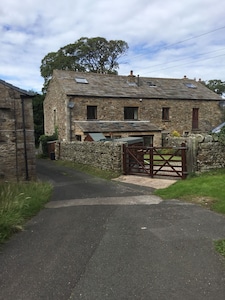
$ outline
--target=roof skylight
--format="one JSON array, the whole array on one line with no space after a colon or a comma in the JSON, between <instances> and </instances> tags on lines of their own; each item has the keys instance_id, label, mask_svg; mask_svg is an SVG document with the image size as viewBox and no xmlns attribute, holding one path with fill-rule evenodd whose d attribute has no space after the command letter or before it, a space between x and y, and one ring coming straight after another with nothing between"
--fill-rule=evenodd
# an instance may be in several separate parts
<instances>
[{"instance_id":1,"label":"roof skylight","mask_svg":"<svg viewBox=\"0 0 225 300\"><path fill-rule=\"evenodd\" d=\"M75 80L77 83L87 84L88 82L86 78L80 78L76 77Z\"/></svg>"},{"instance_id":2,"label":"roof skylight","mask_svg":"<svg viewBox=\"0 0 225 300\"><path fill-rule=\"evenodd\" d=\"M192 83L185 83L185 85L189 88L193 88L194 89L198 87Z\"/></svg>"},{"instance_id":3,"label":"roof skylight","mask_svg":"<svg viewBox=\"0 0 225 300\"><path fill-rule=\"evenodd\" d=\"M127 82L129 86L133 86L133 87L137 86L136 82L133 82L129 81Z\"/></svg>"},{"instance_id":4,"label":"roof skylight","mask_svg":"<svg viewBox=\"0 0 225 300\"><path fill-rule=\"evenodd\" d=\"M146 83L148 84L148 86L152 87L156 87L156 84L150 81Z\"/></svg>"}]
</instances>

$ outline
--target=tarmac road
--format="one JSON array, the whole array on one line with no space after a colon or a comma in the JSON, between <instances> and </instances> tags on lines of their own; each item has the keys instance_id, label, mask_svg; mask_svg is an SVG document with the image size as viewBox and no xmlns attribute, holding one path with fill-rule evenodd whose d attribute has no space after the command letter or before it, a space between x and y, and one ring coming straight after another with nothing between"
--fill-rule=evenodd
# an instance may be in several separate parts
<instances>
[{"instance_id":1,"label":"tarmac road","mask_svg":"<svg viewBox=\"0 0 225 300\"><path fill-rule=\"evenodd\" d=\"M41 180L50 180L54 186L54 192L51 200L47 205L38 215L28 222L24 231L16 235L1 248L0 259L0 299L9 300L65 300L83 299L88 300L127 300L131 299L146 300L206 300L225 300L225 260L219 254L214 251L213 241L225 237L225 217L202 208L196 205L184 203L177 200L163 201L159 198L152 195L152 188L118 182L112 182L99 179L62 167L57 167L54 161L40 160L38 164L38 173Z\"/></svg>"}]
</instances>

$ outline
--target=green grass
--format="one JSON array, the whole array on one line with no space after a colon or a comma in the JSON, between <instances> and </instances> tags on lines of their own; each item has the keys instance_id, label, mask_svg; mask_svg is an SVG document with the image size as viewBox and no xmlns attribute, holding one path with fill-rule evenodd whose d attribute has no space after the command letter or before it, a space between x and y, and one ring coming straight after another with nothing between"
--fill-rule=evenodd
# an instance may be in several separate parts
<instances>
[{"instance_id":1,"label":"green grass","mask_svg":"<svg viewBox=\"0 0 225 300\"><path fill-rule=\"evenodd\" d=\"M58 164L59 166L63 166L75 169L76 170L86 173L90 175L108 180L119 177L122 174L118 172L114 172L106 170L99 169L88 165L82 164L77 163L73 161L68 161L58 160L54 162L56 163L54 164Z\"/></svg>"},{"instance_id":2,"label":"green grass","mask_svg":"<svg viewBox=\"0 0 225 300\"><path fill-rule=\"evenodd\" d=\"M215 246L215 248L221 255L225 257L225 240L219 240L214 242Z\"/></svg>"},{"instance_id":3,"label":"green grass","mask_svg":"<svg viewBox=\"0 0 225 300\"><path fill-rule=\"evenodd\" d=\"M154 193L164 199L178 199L187 201L196 202L204 205L217 212L225 214L225 169L221 169L219 170L215 170L195 176L187 178L186 180L180 180L175 183L167 188L163 189L156 190Z\"/></svg>"},{"instance_id":4,"label":"green grass","mask_svg":"<svg viewBox=\"0 0 225 300\"><path fill-rule=\"evenodd\" d=\"M177 182L167 188L163 189L156 190L154 193L164 199L178 199L200 204L210 209L219 213L225 214L225 168L223 169L215 170L196 176L191 177L184 180L177 181ZM215 244L215 249L225 257L225 238L224 240L216 241Z\"/></svg>"},{"instance_id":5,"label":"green grass","mask_svg":"<svg viewBox=\"0 0 225 300\"><path fill-rule=\"evenodd\" d=\"M38 212L44 205L49 199L52 191L52 186L48 183L33 182L23 183L5 183L1 182L0 185L0 243L4 242L14 233L19 231L23 229L24 223Z\"/></svg>"}]
</instances>

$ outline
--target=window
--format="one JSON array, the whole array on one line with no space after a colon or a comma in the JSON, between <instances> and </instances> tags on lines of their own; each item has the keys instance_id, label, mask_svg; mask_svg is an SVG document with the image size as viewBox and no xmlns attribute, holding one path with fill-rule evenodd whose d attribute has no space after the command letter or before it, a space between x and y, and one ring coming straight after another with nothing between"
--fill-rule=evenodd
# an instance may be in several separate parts
<instances>
[{"instance_id":1,"label":"window","mask_svg":"<svg viewBox=\"0 0 225 300\"><path fill-rule=\"evenodd\" d=\"M163 107L162 110L162 120L165 121L169 121L169 107Z\"/></svg>"},{"instance_id":2,"label":"window","mask_svg":"<svg viewBox=\"0 0 225 300\"><path fill-rule=\"evenodd\" d=\"M124 120L138 120L138 107L124 107Z\"/></svg>"},{"instance_id":3,"label":"window","mask_svg":"<svg viewBox=\"0 0 225 300\"><path fill-rule=\"evenodd\" d=\"M186 87L194 89L198 87L192 83L185 83Z\"/></svg>"},{"instance_id":4,"label":"window","mask_svg":"<svg viewBox=\"0 0 225 300\"><path fill-rule=\"evenodd\" d=\"M148 86L152 87L156 87L156 84L153 82L149 81L148 83L147 81Z\"/></svg>"},{"instance_id":5,"label":"window","mask_svg":"<svg viewBox=\"0 0 225 300\"><path fill-rule=\"evenodd\" d=\"M54 109L53 111L53 115L54 121L53 119L54 125L54 129L56 126L56 109Z\"/></svg>"},{"instance_id":6,"label":"window","mask_svg":"<svg viewBox=\"0 0 225 300\"><path fill-rule=\"evenodd\" d=\"M196 130L200 128L198 128L199 126L198 122L199 116L199 108L193 108L192 113L192 130Z\"/></svg>"},{"instance_id":7,"label":"window","mask_svg":"<svg viewBox=\"0 0 225 300\"><path fill-rule=\"evenodd\" d=\"M86 84L88 84L88 82L86 78L80 78L76 77L75 80L77 83Z\"/></svg>"},{"instance_id":8,"label":"window","mask_svg":"<svg viewBox=\"0 0 225 300\"><path fill-rule=\"evenodd\" d=\"M97 106L87 106L87 118L88 120L92 120L97 119Z\"/></svg>"}]
</instances>

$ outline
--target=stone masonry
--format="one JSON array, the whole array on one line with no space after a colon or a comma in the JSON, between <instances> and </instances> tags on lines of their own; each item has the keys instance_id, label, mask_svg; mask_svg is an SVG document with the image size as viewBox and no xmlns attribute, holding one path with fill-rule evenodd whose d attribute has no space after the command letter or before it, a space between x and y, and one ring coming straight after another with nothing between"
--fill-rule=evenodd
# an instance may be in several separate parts
<instances>
[{"instance_id":1,"label":"stone masonry","mask_svg":"<svg viewBox=\"0 0 225 300\"><path fill-rule=\"evenodd\" d=\"M36 168L35 153L34 136L33 113L31 96L26 92L3 81L0 81L0 155L0 180L8 181L9 180L19 181L28 180L36 178Z\"/></svg>"}]
</instances>

